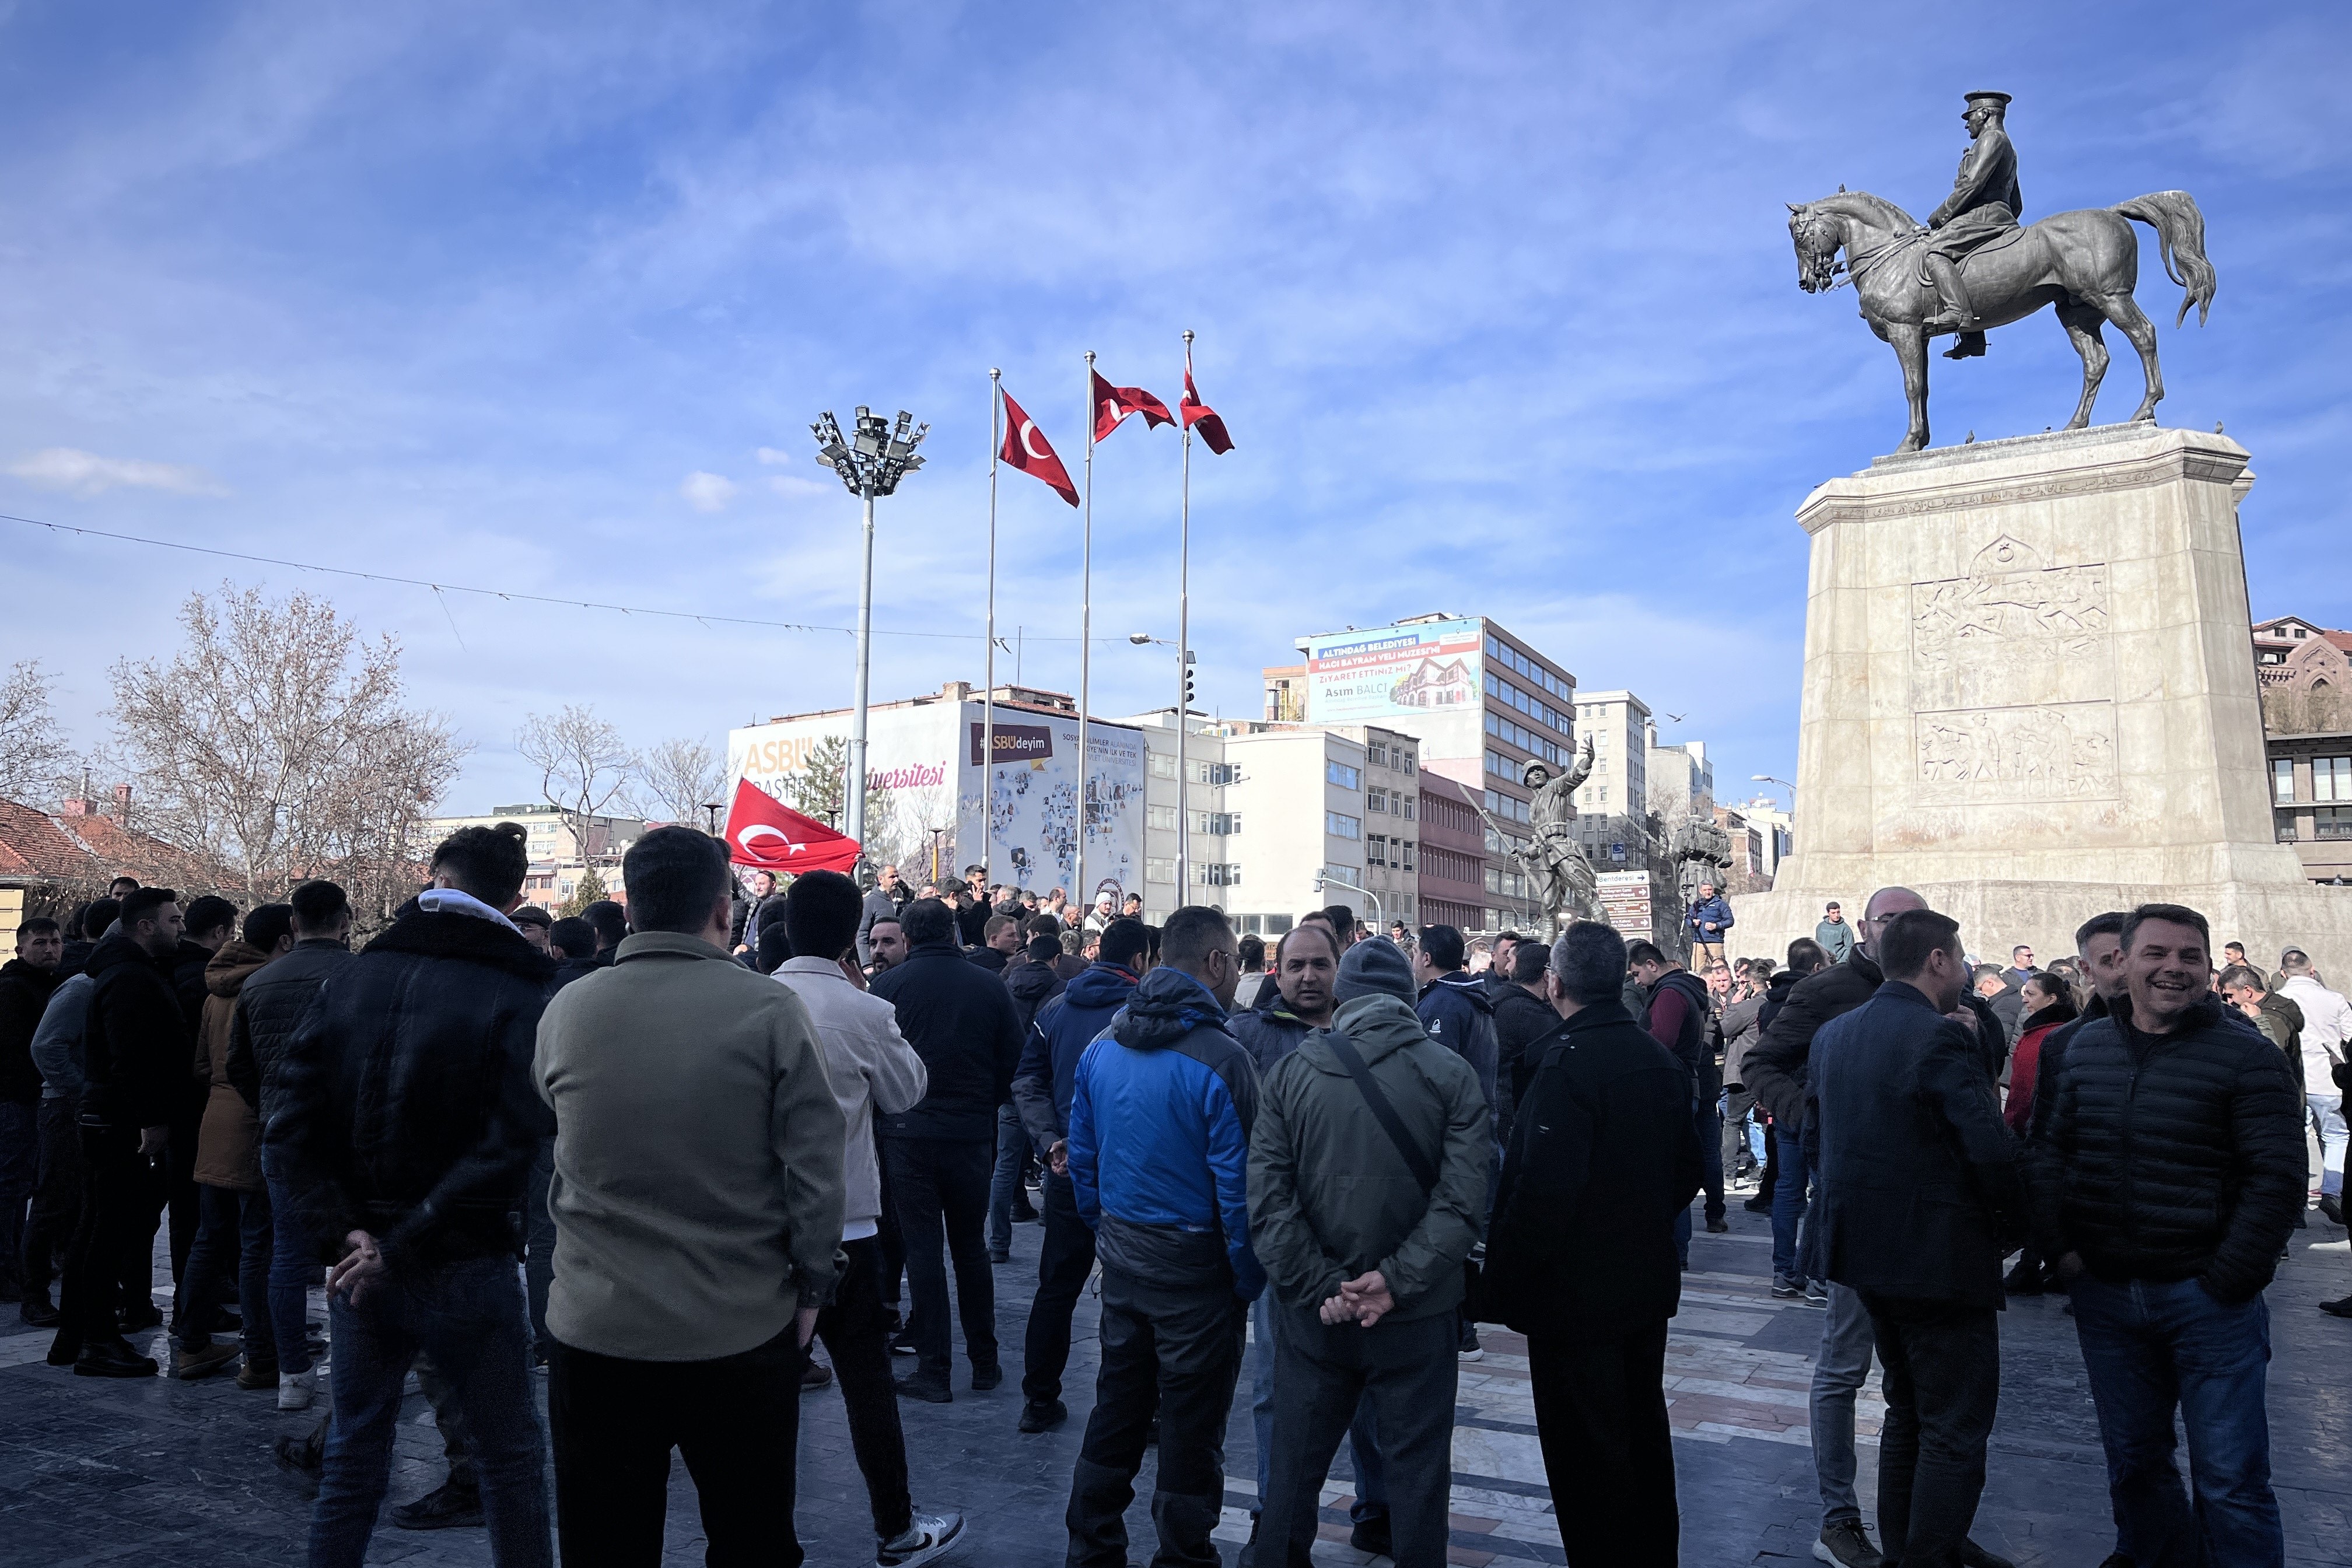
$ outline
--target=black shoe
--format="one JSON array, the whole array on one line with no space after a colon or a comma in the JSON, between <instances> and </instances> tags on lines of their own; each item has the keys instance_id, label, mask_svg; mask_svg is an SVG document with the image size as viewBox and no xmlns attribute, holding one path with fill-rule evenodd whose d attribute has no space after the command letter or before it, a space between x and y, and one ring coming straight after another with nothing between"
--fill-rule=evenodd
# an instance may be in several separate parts
<instances>
[{"instance_id":1,"label":"black shoe","mask_svg":"<svg viewBox=\"0 0 2352 1568\"><path fill-rule=\"evenodd\" d=\"M1042 1404L1033 1401L1025 1405L1019 1419L1018 1429L1024 1433L1040 1433L1058 1426L1068 1418L1066 1405L1057 1399Z\"/></svg>"},{"instance_id":2,"label":"black shoe","mask_svg":"<svg viewBox=\"0 0 2352 1568\"><path fill-rule=\"evenodd\" d=\"M917 1346L903 1331L895 1334L890 1342L890 1349L894 1354L913 1356L919 1353Z\"/></svg>"},{"instance_id":3,"label":"black shoe","mask_svg":"<svg viewBox=\"0 0 2352 1568\"><path fill-rule=\"evenodd\" d=\"M272 1445L273 1457L279 1467L294 1477L298 1488L306 1498L315 1500L320 1487L321 1468L320 1452L307 1439L291 1436L278 1436Z\"/></svg>"},{"instance_id":4,"label":"black shoe","mask_svg":"<svg viewBox=\"0 0 2352 1568\"><path fill-rule=\"evenodd\" d=\"M1349 1544L1356 1550L1378 1556L1392 1557L1393 1550L1390 1518L1384 1514L1366 1518L1353 1526L1349 1537Z\"/></svg>"},{"instance_id":5,"label":"black shoe","mask_svg":"<svg viewBox=\"0 0 2352 1568\"><path fill-rule=\"evenodd\" d=\"M19 1316L25 1323L33 1328L55 1328L62 1321L61 1311L50 1302L47 1289L43 1289L26 1296L20 1307Z\"/></svg>"},{"instance_id":6,"label":"black shoe","mask_svg":"<svg viewBox=\"0 0 2352 1568\"><path fill-rule=\"evenodd\" d=\"M160 1368L153 1359L140 1354L127 1342L118 1339L84 1345L73 1365L75 1375L126 1379L155 1377Z\"/></svg>"},{"instance_id":7,"label":"black shoe","mask_svg":"<svg viewBox=\"0 0 2352 1568\"><path fill-rule=\"evenodd\" d=\"M1767 1214L1770 1213L1771 1204L1769 1198L1762 1194L1758 1194L1745 1200L1742 1206L1748 1212L1759 1214Z\"/></svg>"},{"instance_id":8,"label":"black shoe","mask_svg":"<svg viewBox=\"0 0 2352 1568\"><path fill-rule=\"evenodd\" d=\"M2044 1287L2042 1273L2038 1265L2031 1266L2021 1260L2002 1280L2006 1293L2012 1296L2038 1296L2043 1292Z\"/></svg>"},{"instance_id":9,"label":"black shoe","mask_svg":"<svg viewBox=\"0 0 2352 1568\"><path fill-rule=\"evenodd\" d=\"M1811 1550L1813 1559L1840 1568L1882 1568L1883 1556L1871 1543L1858 1519L1840 1519L1824 1526Z\"/></svg>"},{"instance_id":10,"label":"black shoe","mask_svg":"<svg viewBox=\"0 0 2352 1568\"><path fill-rule=\"evenodd\" d=\"M1003 1377L1000 1363L973 1365L971 1376L971 1387L975 1392L986 1392L994 1390L1002 1384Z\"/></svg>"},{"instance_id":11,"label":"black shoe","mask_svg":"<svg viewBox=\"0 0 2352 1568\"><path fill-rule=\"evenodd\" d=\"M478 1489L446 1482L442 1487L391 1511L392 1521L399 1528L413 1531L482 1526L484 1519Z\"/></svg>"},{"instance_id":12,"label":"black shoe","mask_svg":"<svg viewBox=\"0 0 2352 1568\"><path fill-rule=\"evenodd\" d=\"M123 1308L121 1314L121 1328L125 1333L162 1327L164 1314L149 1300L134 1302Z\"/></svg>"},{"instance_id":13,"label":"black shoe","mask_svg":"<svg viewBox=\"0 0 2352 1568\"><path fill-rule=\"evenodd\" d=\"M1025 1197L1015 1198L1011 1209L1011 1220L1015 1224L1036 1223L1040 1217L1038 1211Z\"/></svg>"},{"instance_id":14,"label":"black shoe","mask_svg":"<svg viewBox=\"0 0 2352 1568\"><path fill-rule=\"evenodd\" d=\"M1012 1254L1009 1247L1002 1248L992 1247L989 1251L989 1259L992 1264L1006 1264L1012 1262Z\"/></svg>"},{"instance_id":15,"label":"black shoe","mask_svg":"<svg viewBox=\"0 0 2352 1568\"><path fill-rule=\"evenodd\" d=\"M82 1346L80 1336L61 1326L44 1357L48 1366L64 1368L71 1367L79 1358Z\"/></svg>"},{"instance_id":16,"label":"black shoe","mask_svg":"<svg viewBox=\"0 0 2352 1568\"><path fill-rule=\"evenodd\" d=\"M2011 1561L1990 1552L1971 1540L1964 1540L1958 1557L1962 1568L2015 1568Z\"/></svg>"},{"instance_id":17,"label":"black shoe","mask_svg":"<svg viewBox=\"0 0 2352 1568\"><path fill-rule=\"evenodd\" d=\"M917 1376L895 1378L896 1392L901 1396L935 1404L952 1403L952 1391L942 1382L935 1382Z\"/></svg>"},{"instance_id":18,"label":"black shoe","mask_svg":"<svg viewBox=\"0 0 2352 1568\"><path fill-rule=\"evenodd\" d=\"M2352 1295L2343 1299L2317 1303L2320 1310L2340 1318L2352 1319Z\"/></svg>"},{"instance_id":19,"label":"black shoe","mask_svg":"<svg viewBox=\"0 0 2352 1568\"><path fill-rule=\"evenodd\" d=\"M2326 1194L2319 1199L2317 1206L2321 1214L2332 1224L2341 1227L2347 1225L2339 1194Z\"/></svg>"},{"instance_id":20,"label":"black shoe","mask_svg":"<svg viewBox=\"0 0 2352 1568\"><path fill-rule=\"evenodd\" d=\"M1706 1220L1706 1230L1711 1234L1724 1234L1728 1232L1730 1228L1726 1219L1720 1215L1708 1215Z\"/></svg>"},{"instance_id":21,"label":"black shoe","mask_svg":"<svg viewBox=\"0 0 2352 1568\"><path fill-rule=\"evenodd\" d=\"M834 1374L831 1369L824 1363L811 1360L804 1369L799 1387L803 1394L822 1389L830 1385L834 1380Z\"/></svg>"}]
</instances>

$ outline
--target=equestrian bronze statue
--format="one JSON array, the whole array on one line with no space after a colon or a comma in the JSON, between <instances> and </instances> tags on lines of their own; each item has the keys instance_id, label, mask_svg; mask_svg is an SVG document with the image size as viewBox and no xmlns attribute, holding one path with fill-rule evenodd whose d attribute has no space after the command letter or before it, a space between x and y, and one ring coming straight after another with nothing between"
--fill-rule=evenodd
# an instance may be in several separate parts
<instances>
[{"instance_id":1,"label":"equestrian bronze statue","mask_svg":"<svg viewBox=\"0 0 2352 1568\"><path fill-rule=\"evenodd\" d=\"M2216 291L2216 273L2204 253L2204 218L2186 191L2158 192L2104 209L2072 210L2022 226L2017 157L2005 128L2006 93L1969 93L1964 119L1972 138L1951 194L1922 226L1894 203L1865 193L1846 191L1789 209L1801 288L1810 294L1853 283L1864 320L1897 353L1908 402L1909 427L1900 453L1927 447L1927 341L1948 333L1957 339L1947 358L1970 358L1985 353L1984 332L2053 306L2084 364L2082 394L2067 429L2085 427L2109 359L2101 329L2111 322L2130 340L2143 363L2147 393L2131 419L2150 422L2163 392L2155 328L2132 298L2138 269L2138 241L2129 221L2145 222L2156 231L2167 274L2185 289L2176 327L2193 303L2203 324Z\"/></svg>"}]
</instances>

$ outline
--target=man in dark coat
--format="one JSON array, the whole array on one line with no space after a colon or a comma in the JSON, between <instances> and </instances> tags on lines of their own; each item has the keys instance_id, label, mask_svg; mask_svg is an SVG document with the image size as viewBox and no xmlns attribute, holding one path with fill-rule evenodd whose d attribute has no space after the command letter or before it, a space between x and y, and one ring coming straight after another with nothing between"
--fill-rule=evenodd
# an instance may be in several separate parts
<instances>
[{"instance_id":1,"label":"man in dark coat","mask_svg":"<svg viewBox=\"0 0 2352 1568\"><path fill-rule=\"evenodd\" d=\"M184 912L172 889L140 888L125 897L114 932L99 942L86 967L93 981L84 1039L87 1080L82 1101L83 1207L64 1272L60 1303L62 1321L47 1358L51 1365L71 1365L79 1375L137 1377L155 1375L156 1363L138 1353L120 1331L118 1314L142 1309L132 1320L152 1321L152 1307L141 1289L152 1270L126 1266L138 1248L151 1247L165 1194L157 1163L167 1152L170 1123L191 1095L191 1037L169 968L183 932Z\"/></svg>"},{"instance_id":2,"label":"man in dark coat","mask_svg":"<svg viewBox=\"0 0 2352 1568\"><path fill-rule=\"evenodd\" d=\"M1044 1230L1037 1284L1025 1331L1022 1432L1044 1432L1067 1418L1060 1393L1069 1355L1074 1308L1096 1264L1094 1233L1079 1215L1066 1163L1066 1140L1076 1067L1086 1047L1105 1030L1136 989L1150 936L1141 921L1117 920L1101 933L1100 957L1039 1009L1026 1036L1011 1089L1026 1134L1043 1165Z\"/></svg>"},{"instance_id":3,"label":"man in dark coat","mask_svg":"<svg viewBox=\"0 0 2352 1568\"><path fill-rule=\"evenodd\" d=\"M1488 1242L1482 1315L1526 1334L1536 1419L1567 1561L1574 1568L1669 1568L1676 1560L1679 1530L1672 1446L1663 1382L1668 1321L1678 1312L1680 1283L1674 1224L1700 1186L1702 1165L1686 1070L1635 1022L1620 999L1627 963L1624 941L1608 926L1573 922L1553 948L1547 991L1566 1022L1546 1043L1515 1124Z\"/></svg>"},{"instance_id":4,"label":"man in dark coat","mask_svg":"<svg viewBox=\"0 0 2352 1568\"><path fill-rule=\"evenodd\" d=\"M953 1258L957 1300L975 1391L993 1389L1003 1379L994 1325L994 1291L985 1237L986 1207L997 1144L997 1107L1007 1102L1023 1046L1012 999L999 977L970 963L958 945L952 914L940 900L910 903L901 920L910 947L907 959L874 979L872 992L895 1005L901 1033L926 1064L929 1084L925 1098L907 1112L878 1119L887 1190L903 1238L914 1316L908 1333L917 1346L917 1370L900 1382L901 1393L933 1403L949 1402L952 1352L945 1252Z\"/></svg>"},{"instance_id":5,"label":"man in dark coat","mask_svg":"<svg viewBox=\"0 0 2352 1568\"><path fill-rule=\"evenodd\" d=\"M2134 910L2120 933L2126 995L2105 1016L2077 1026L2053 1067L2045 1044L2027 1149L2036 1244L2068 1286L2105 1451L2120 1554L2132 1563L2282 1563L2284 1528L2270 1478L2265 1398L2269 1319L2263 1295L2305 1199L2301 1077L2269 1040L2210 992L2210 929L2197 910L2156 903ZM2176 1409L2192 1452L2193 1510L2174 1460Z\"/></svg>"},{"instance_id":6,"label":"man in dark coat","mask_svg":"<svg viewBox=\"0 0 2352 1568\"><path fill-rule=\"evenodd\" d=\"M24 1265L22 1245L28 1204L37 1189L39 1161L39 1109L44 1085L30 1049L47 1000L59 983L57 971L65 945L58 921L43 916L25 920L16 931L16 955L0 967L0 1301L21 1300L36 1287ZM46 1272L37 1285L39 1296L46 1301Z\"/></svg>"},{"instance_id":7,"label":"man in dark coat","mask_svg":"<svg viewBox=\"0 0 2352 1568\"><path fill-rule=\"evenodd\" d=\"M554 966L508 921L529 867L524 827L504 823L458 829L435 850L429 885L379 937L327 978L284 1053L282 1099L263 1133L306 1231L328 1261L333 1416L311 1528L311 1562L358 1564L381 1507L405 1374L420 1352L430 1359L463 1412L494 1557L501 1563L547 1563L552 1552L543 1481L544 1443L530 1394L528 1321L510 1215L522 1206L534 1151L553 1123L531 1080L530 1063Z\"/></svg>"},{"instance_id":8,"label":"man in dark coat","mask_svg":"<svg viewBox=\"0 0 2352 1568\"><path fill-rule=\"evenodd\" d=\"M1630 972L1644 991L1646 1005L1641 1018L1643 1028L1682 1063L1691 1080L1692 1113L1702 1152L1702 1184L1706 1194L1706 1217L1709 1232L1727 1232L1716 1108L1719 1084L1713 1042L1713 1005L1707 984L1651 942L1636 941L1628 949ZM1691 1225L1687 1213L1676 1221L1677 1243L1682 1264L1687 1268Z\"/></svg>"},{"instance_id":9,"label":"man in dark coat","mask_svg":"<svg viewBox=\"0 0 2352 1568\"><path fill-rule=\"evenodd\" d=\"M1981 1549L1963 1557L1981 1489L2000 1380L2000 1261L2023 1229L2024 1188L1977 1039L1945 1016L1958 1009L1970 979L1954 920L1920 909L1885 921L1873 940L1885 980L1870 1000L1824 1025L1811 1046L1807 1110L1821 1171L1818 1253L1829 1279L1860 1295L1883 1365L1887 1412L1880 1448L1878 1513L1888 1558L1919 1565L1993 1562Z\"/></svg>"},{"instance_id":10,"label":"man in dark coat","mask_svg":"<svg viewBox=\"0 0 2352 1568\"><path fill-rule=\"evenodd\" d=\"M909 892L896 865L884 865L877 874L877 885L865 895L856 938L857 957L862 967L873 963L870 941L871 929L877 921L898 919L909 900Z\"/></svg>"}]
</instances>

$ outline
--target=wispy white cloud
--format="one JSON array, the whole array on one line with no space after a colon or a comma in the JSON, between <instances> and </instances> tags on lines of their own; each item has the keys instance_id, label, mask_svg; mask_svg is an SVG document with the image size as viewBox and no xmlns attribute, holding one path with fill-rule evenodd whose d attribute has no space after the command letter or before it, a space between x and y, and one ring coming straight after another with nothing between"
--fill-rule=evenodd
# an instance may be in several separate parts
<instances>
[{"instance_id":1,"label":"wispy white cloud","mask_svg":"<svg viewBox=\"0 0 2352 1568\"><path fill-rule=\"evenodd\" d=\"M758 447L755 454L757 461L763 466L774 466L786 464L792 460L789 452L773 447L762 446Z\"/></svg>"},{"instance_id":2,"label":"wispy white cloud","mask_svg":"<svg viewBox=\"0 0 2352 1568\"><path fill-rule=\"evenodd\" d=\"M826 494L835 487L823 481L792 476L770 476L766 482L769 489L779 496L793 498Z\"/></svg>"},{"instance_id":3,"label":"wispy white cloud","mask_svg":"<svg viewBox=\"0 0 2352 1568\"><path fill-rule=\"evenodd\" d=\"M36 451L7 465L5 472L41 488L91 497L120 487L153 489L180 494L218 497L231 493L224 484L199 468L134 458L111 458L73 447L55 447Z\"/></svg>"},{"instance_id":4,"label":"wispy white cloud","mask_svg":"<svg viewBox=\"0 0 2352 1568\"><path fill-rule=\"evenodd\" d=\"M678 494L697 510L711 513L722 511L739 492L740 487L723 476L708 471L698 470L688 473L678 486Z\"/></svg>"}]
</instances>

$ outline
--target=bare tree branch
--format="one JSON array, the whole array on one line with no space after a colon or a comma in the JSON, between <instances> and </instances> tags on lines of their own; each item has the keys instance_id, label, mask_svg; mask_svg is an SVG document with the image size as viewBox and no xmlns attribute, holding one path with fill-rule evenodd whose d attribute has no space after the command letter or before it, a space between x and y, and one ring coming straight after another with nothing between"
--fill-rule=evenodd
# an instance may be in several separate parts
<instances>
[{"instance_id":1,"label":"bare tree branch","mask_svg":"<svg viewBox=\"0 0 2352 1568\"><path fill-rule=\"evenodd\" d=\"M34 660L15 664L0 685L0 795L16 799L35 784L45 783L73 756L49 710L48 694L52 678Z\"/></svg>"},{"instance_id":2,"label":"bare tree branch","mask_svg":"<svg viewBox=\"0 0 2352 1568\"><path fill-rule=\"evenodd\" d=\"M555 715L529 714L517 737L518 752L541 772L541 797L562 816L583 861L593 862L597 850L591 829L593 818L604 814L630 784L635 758L616 728L595 715L592 707L567 705Z\"/></svg>"},{"instance_id":3,"label":"bare tree branch","mask_svg":"<svg viewBox=\"0 0 2352 1568\"><path fill-rule=\"evenodd\" d=\"M724 810L725 771L718 755L708 743L687 738L673 738L636 755L633 766L634 778L628 793L632 811L638 816L694 826L703 824L702 805L717 801Z\"/></svg>"}]
</instances>

